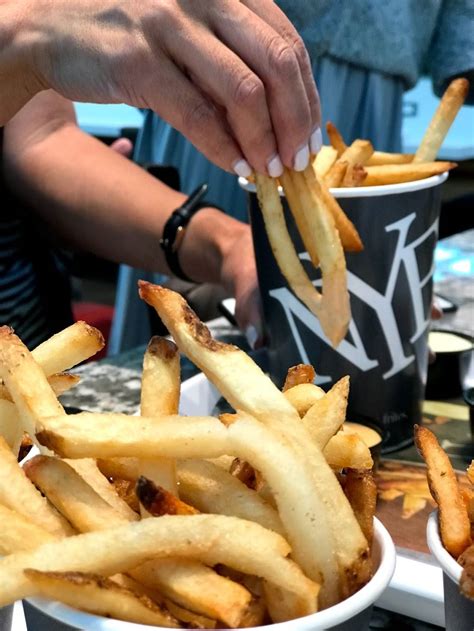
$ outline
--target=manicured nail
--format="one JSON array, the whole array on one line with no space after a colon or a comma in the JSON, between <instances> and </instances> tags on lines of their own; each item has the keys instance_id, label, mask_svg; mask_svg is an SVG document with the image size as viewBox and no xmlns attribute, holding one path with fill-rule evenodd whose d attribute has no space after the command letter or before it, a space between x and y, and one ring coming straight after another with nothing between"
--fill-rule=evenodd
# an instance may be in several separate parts
<instances>
[{"instance_id":1,"label":"manicured nail","mask_svg":"<svg viewBox=\"0 0 474 631\"><path fill-rule=\"evenodd\" d=\"M310 139L310 149L312 154L317 154L320 150L323 143L321 127L317 127L312 133Z\"/></svg>"},{"instance_id":2,"label":"manicured nail","mask_svg":"<svg viewBox=\"0 0 474 631\"><path fill-rule=\"evenodd\" d=\"M241 177L248 178L252 174L252 170L248 162L244 159L240 159L233 164L232 167L234 171L237 175Z\"/></svg>"},{"instance_id":3,"label":"manicured nail","mask_svg":"<svg viewBox=\"0 0 474 631\"><path fill-rule=\"evenodd\" d=\"M258 332L255 326L251 325L249 325L245 330L245 335L250 347L253 349L255 348L255 345L259 337Z\"/></svg>"},{"instance_id":4,"label":"manicured nail","mask_svg":"<svg viewBox=\"0 0 474 631\"><path fill-rule=\"evenodd\" d=\"M284 168L280 158L276 153L267 163L267 170L270 177L275 178L280 177L283 173Z\"/></svg>"},{"instance_id":5,"label":"manicured nail","mask_svg":"<svg viewBox=\"0 0 474 631\"><path fill-rule=\"evenodd\" d=\"M308 166L310 154L309 152L309 148L307 144L305 144L298 150L295 156L294 163L294 171L302 171Z\"/></svg>"}]
</instances>

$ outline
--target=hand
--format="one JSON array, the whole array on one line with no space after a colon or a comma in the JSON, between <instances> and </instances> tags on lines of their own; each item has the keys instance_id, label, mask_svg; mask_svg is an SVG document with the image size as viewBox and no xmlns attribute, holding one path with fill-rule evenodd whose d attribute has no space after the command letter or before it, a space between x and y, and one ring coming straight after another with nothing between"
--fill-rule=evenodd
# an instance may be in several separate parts
<instances>
[{"instance_id":1,"label":"hand","mask_svg":"<svg viewBox=\"0 0 474 631\"><path fill-rule=\"evenodd\" d=\"M20 46L32 69L27 75L35 78L34 91L51 88L71 100L129 104L152 109L182 133L216 165L240 175L249 175L252 169L275 176L282 173L282 164L301 170L307 165L310 151L316 153L321 145L319 101L306 49L292 25L272 0L145 0L124 2L120 0L23 0Z\"/></svg>"},{"instance_id":2,"label":"hand","mask_svg":"<svg viewBox=\"0 0 474 631\"><path fill-rule=\"evenodd\" d=\"M228 289L236 299L236 311L235 316L240 329L244 332L251 347L256 348L263 345L263 325L255 259L252 237L250 227L246 225L235 238L223 260L221 271L221 284Z\"/></svg>"}]
</instances>

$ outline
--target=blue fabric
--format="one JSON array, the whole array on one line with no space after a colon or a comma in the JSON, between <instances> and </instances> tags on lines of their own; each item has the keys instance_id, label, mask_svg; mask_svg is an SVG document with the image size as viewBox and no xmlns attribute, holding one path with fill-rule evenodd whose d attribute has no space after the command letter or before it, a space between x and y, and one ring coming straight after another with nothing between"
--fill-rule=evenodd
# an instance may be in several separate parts
<instances>
[{"instance_id":1,"label":"blue fabric","mask_svg":"<svg viewBox=\"0 0 474 631\"><path fill-rule=\"evenodd\" d=\"M403 80L406 90L414 85L425 67L429 68L433 75L435 89L438 96L448 78L474 68L474 0L277 0L277 4L287 15L301 35L313 60L327 55L365 69L385 73ZM470 93L474 99L474 89Z\"/></svg>"}]
</instances>

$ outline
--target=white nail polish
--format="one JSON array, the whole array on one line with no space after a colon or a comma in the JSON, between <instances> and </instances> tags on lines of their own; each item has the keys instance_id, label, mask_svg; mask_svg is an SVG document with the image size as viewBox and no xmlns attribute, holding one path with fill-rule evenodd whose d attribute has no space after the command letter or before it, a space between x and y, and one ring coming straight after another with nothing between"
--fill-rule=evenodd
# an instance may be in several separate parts
<instances>
[{"instance_id":1,"label":"white nail polish","mask_svg":"<svg viewBox=\"0 0 474 631\"><path fill-rule=\"evenodd\" d=\"M268 162L267 165L268 174L273 178L280 177L283 173L284 168L280 158L276 153Z\"/></svg>"},{"instance_id":2,"label":"white nail polish","mask_svg":"<svg viewBox=\"0 0 474 631\"><path fill-rule=\"evenodd\" d=\"M294 163L294 171L302 171L308 166L310 153L309 152L309 148L307 144L305 144L298 150L295 156Z\"/></svg>"},{"instance_id":3,"label":"white nail polish","mask_svg":"<svg viewBox=\"0 0 474 631\"><path fill-rule=\"evenodd\" d=\"M318 126L311 135L310 140L310 149L312 154L317 154L320 150L323 144L322 133L321 129Z\"/></svg>"},{"instance_id":4,"label":"white nail polish","mask_svg":"<svg viewBox=\"0 0 474 631\"><path fill-rule=\"evenodd\" d=\"M258 333L256 327L252 325L249 325L245 330L245 335L250 347L254 350L258 337Z\"/></svg>"},{"instance_id":5,"label":"white nail polish","mask_svg":"<svg viewBox=\"0 0 474 631\"><path fill-rule=\"evenodd\" d=\"M240 159L233 164L232 167L234 171L237 175L241 177L248 178L252 174L252 170L248 162L244 159Z\"/></svg>"}]
</instances>

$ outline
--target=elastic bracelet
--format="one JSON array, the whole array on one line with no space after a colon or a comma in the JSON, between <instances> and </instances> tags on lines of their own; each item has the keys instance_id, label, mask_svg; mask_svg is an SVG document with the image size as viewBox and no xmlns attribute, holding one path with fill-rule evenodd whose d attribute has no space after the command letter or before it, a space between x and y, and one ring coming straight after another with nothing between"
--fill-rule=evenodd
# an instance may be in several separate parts
<instances>
[{"instance_id":1,"label":"elastic bracelet","mask_svg":"<svg viewBox=\"0 0 474 631\"><path fill-rule=\"evenodd\" d=\"M178 253L184 238L187 226L194 215L201 209L207 207L214 207L214 205L207 202L201 201L208 188L207 184L203 183L186 199L182 206L174 210L164 226L160 245L165 255L167 265L174 275L184 281L193 282L184 272L179 262Z\"/></svg>"}]
</instances>

